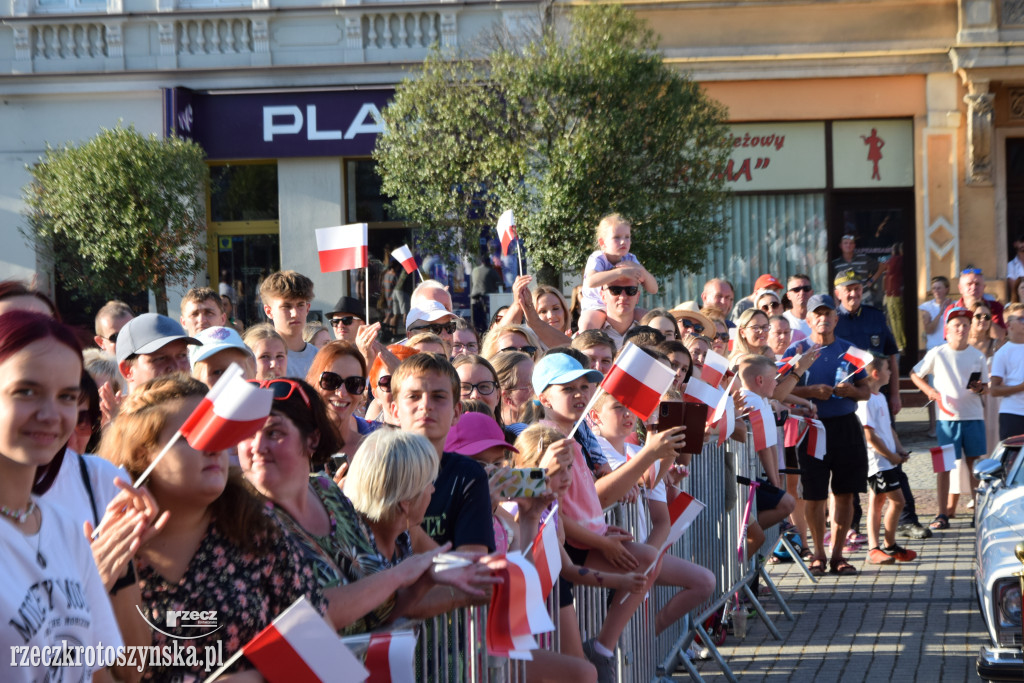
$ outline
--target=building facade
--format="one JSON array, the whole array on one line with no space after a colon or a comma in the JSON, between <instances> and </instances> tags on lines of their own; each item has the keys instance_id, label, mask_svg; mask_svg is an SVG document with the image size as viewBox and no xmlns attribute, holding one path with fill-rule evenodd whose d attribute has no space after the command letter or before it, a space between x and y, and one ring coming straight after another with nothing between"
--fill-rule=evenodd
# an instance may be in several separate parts
<instances>
[{"instance_id":1,"label":"building facade","mask_svg":"<svg viewBox=\"0 0 1024 683\"><path fill-rule=\"evenodd\" d=\"M736 150L727 173L734 194L725 210L731 232L723 247L710 251L705 273L669 278L657 303L689 299L707 275L728 276L744 296L760 273L809 273L820 292L829 287L842 235L857 235L857 248L883 264L875 299L901 290L908 353L916 348L916 307L933 275L954 276L968 264L984 269L993 294L1007 300L1005 276L1014 238L1024 225L1024 0L885 0L693 2L639 0L626 3L658 32L667 64L689 73L728 109ZM37 275L36 255L18 234L25 166L36 161L47 143L83 140L121 120L149 133L174 131L197 139L208 151L212 178L207 280L214 285L224 279L248 293L262 272L280 264L314 276L321 310L355 282L317 272L313 228L351 222L370 222L372 248L400 238L402 226L388 217L369 155L378 126L373 114L434 41L453 47L468 45L496 24L514 32L532 30L545 12L571 11L572 3L399 2L309 5L287 0L106 0L9 0L0 35L0 232L9 246L0 257L0 277ZM887 263L900 266L883 279Z\"/></svg>"}]
</instances>

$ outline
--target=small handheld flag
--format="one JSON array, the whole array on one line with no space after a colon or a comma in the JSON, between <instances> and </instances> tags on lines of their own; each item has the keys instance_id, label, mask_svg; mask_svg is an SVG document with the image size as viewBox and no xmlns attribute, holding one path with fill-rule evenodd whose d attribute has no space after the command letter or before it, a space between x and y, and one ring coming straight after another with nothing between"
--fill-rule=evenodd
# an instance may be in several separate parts
<instances>
[{"instance_id":1,"label":"small handheld flag","mask_svg":"<svg viewBox=\"0 0 1024 683\"><path fill-rule=\"evenodd\" d=\"M416 683L415 660L417 639L415 633L407 631L393 633L389 632L371 633L364 664L369 673L367 683Z\"/></svg>"},{"instance_id":2,"label":"small handheld flag","mask_svg":"<svg viewBox=\"0 0 1024 683\"><path fill-rule=\"evenodd\" d=\"M951 444L942 446L932 447L930 453L932 458L933 470L936 473L948 472L956 468L955 446Z\"/></svg>"},{"instance_id":3,"label":"small handheld flag","mask_svg":"<svg viewBox=\"0 0 1024 683\"><path fill-rule=\"evenodd\" d=\"M712 348L707 350L701 375L701 379L713 388L719 388L722 380L728 372L729 366L728 359L714 351Z\"/></svg>"},{"instance_id":4,"label":"small handheld flag","mask_svg":"<svg viewBox=\"0 0 1024 683\"><path fill-rule=\"evenodd\" d=\"M632 343L627 343L602 383L601 389L611 395L642 420L647 420L659 404L661 397L674 381L675 373L670 367L657 360Z\"/></svg>"},{"instance_id":5,"label":"small handheld flag","mask_svg":"<svg viewBox=\"0 0 1024 683\"><path fill-rule=\"evenodd\" d=\"M502 255L508 256L512 242L518 238L514 216L512 210L507 210L500 215L497 225L497 229L501 243Z\"/></svg>"},{"instance_id":6,"label":"small handheld flag","mask_svg":"<svg viewBox=\"0 0 1024 683\"><path fill-rule=\"evenodd\" d=\"M321 272L325 273L364 268L368 266L368 224L360 223L317 229L315 232Z\"/></svg>"},{"instance_id":7,"label":"small handheld flag","mask_svg":"<svg viewBox=\"0 0 1024 683\"><path fill-rule=\"evenodd\" d=\"M412 274L418 270L418 267L414 257L408 245L402 245L402 246L392 251L392 255L396 260L400 262L407 274Z\"/></svg>"}]
</instances>

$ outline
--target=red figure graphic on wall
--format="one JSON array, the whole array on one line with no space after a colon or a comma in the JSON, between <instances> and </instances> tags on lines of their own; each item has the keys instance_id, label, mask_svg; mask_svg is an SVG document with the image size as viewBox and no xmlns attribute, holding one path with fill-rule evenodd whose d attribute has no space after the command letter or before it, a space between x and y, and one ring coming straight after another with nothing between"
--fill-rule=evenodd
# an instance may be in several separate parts
<instances>
[{"instance_id":1,"label":"red figure graphic on wall","mask_svg":"<svg viewBox=\"0 0 1024 683\"><path fill-rule=\"evenodd\" d=\"M864 142L869 148L867 156L867 159L873 163L872 180L881 180L879 169L879 162L883 157L881 150L885 143L883 139L878 136L877 129L872 128L870 136L860 136Z\"/></svg>"}]
</instances>

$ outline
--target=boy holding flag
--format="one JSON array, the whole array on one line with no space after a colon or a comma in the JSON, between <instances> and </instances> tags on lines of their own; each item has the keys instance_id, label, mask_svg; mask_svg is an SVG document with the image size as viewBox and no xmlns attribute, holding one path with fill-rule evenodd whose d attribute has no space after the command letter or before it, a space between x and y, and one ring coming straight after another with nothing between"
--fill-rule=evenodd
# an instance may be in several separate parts
<instances>
[{"instance_id":1,"label":"boy holding flag","mask_svg":"<svg viewBox=\"0 0 1024 683\"><path fill-rule=\"evenodd\" d=\"M947 310L945 320L945 334L947 343L931 349L913 369L910 376L915 385L937 405L936 439L940 446L950 445L954 447L956 460L966 456L972 480L972 491L977 484L973 477L973 466L977 458L987 453L983 405L980 396L985 392L988 380L987 362L983 353L967 343L973 313L965 308L956 306ZM936 473L938 506L939 512L929 526L935 530L948 529L948 505L949 471ZM934 388L923 379L928 375L934 375Z\"/></svg>"}]
</instances>

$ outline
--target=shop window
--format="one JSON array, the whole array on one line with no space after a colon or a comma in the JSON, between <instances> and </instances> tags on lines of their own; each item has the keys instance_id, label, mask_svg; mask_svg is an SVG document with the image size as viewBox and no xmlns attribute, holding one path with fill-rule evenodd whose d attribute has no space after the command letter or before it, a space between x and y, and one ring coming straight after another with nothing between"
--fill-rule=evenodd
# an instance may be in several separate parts
<instances>
[{"instance_id":1,"label":"shop window","mask_svg":"<svg viewBox=\"0 0 1024 683\"><path fill-rule=\"evenodd\" d=\"M239 165L211 166L211 221L215 223L223 222L279 220L277 164L248 164Z\"/></svg>"},{"instance_id":2,"label":"shop window","mask_svg":"<svg viewBox=\"0 0 1024 683\"><path fill-rule=\"evenodd\" d=\"M807 273L814 283L826 283L828 275L825 220L825 193L802 193L798 194L753 194L735 195L729 199L723 212L723 219L730 228L720 244L708 248L705 266L699 272L687 275L677 274L664 280L664 294L658 296L658 305L674 306L680 302L699 299L705 281L713 277L724 277L733 283L738 299L751 293L755 279L762 273L782 274Z\"/></svg>"},{"instance_id":3,"label":"shop window","mask_svg":"<svg viewBox=\"0 0 1024 683\"><path fill-rule=\"evenodd\" d=\"M346 167L348 222L353 223L369 223L392 222L401 220L389 210L387 205L390 199L381 189L382 181L376 170L376 162L371 159L347 160Z\"/></svg>"}]
</instances>

